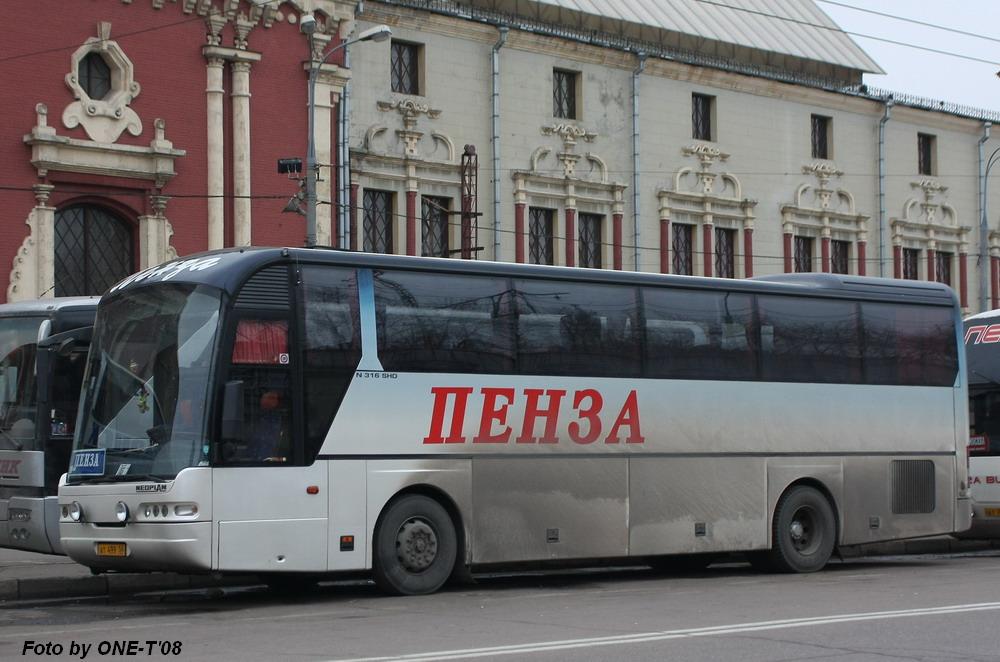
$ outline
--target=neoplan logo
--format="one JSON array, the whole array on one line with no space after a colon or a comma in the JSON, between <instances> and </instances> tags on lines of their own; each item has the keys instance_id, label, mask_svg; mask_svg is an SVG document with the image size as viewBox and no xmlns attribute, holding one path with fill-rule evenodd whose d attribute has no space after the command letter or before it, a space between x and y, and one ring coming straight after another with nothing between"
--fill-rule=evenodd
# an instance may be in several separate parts
<instances>
[{"instance_id":1,"label":"neoplan logo","mask_svg":"<svg viewBox=\"0 0 1000 662\"><path fill-rule=\"evenodd\" d=\"M135 491L138 493L165 492L167 491L167 485L163 484L140 484L135 486Z\"/></svg>"}]
</instances>

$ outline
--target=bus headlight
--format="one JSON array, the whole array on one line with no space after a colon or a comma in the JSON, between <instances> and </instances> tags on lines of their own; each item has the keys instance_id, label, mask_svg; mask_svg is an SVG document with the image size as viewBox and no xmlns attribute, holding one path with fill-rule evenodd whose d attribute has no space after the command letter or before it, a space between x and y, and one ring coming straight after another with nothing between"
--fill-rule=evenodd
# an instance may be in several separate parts
<instances>
[{"instance_id":1,"label":"bus headlight","mask_svg":"<svg viewBox=\"0 0 1000 662\"><path fill-rule=\"evenodd\" d=\"M68 514L70 519L75 522L79 522L83 521L83 511L82 507L78 502L74 501L69 505L68 510Z\"/></svg>"},{"instance_id":2,"label":"bus headlight","mask_svg":"<svg viewBox=\"0 0 1000 662\"><path fill-rule=\"evenodd\" d=\"M124 523L128 521L129 517L129 510L127 505L124 502L120 501L116 504L115 510L115 514L118 521Z\"/></svg>"}]
</instances>

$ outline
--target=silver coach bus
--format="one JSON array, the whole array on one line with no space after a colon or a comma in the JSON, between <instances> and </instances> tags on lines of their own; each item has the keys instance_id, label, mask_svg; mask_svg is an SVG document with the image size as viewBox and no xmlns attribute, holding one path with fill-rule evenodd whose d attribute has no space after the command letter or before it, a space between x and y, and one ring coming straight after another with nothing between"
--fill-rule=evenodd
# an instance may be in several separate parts
<instances>
[{"instance_id":1,"label":"silver coach bus","mask_svg":"<svg viewBox=\"0 0 1000 662\"><path fill-rule=\"evenodd\" d=\"M731 280L296 249L242 249L202 254L139 273L109 290L100 305L71 465L59 491L62 542L70 557L96 570L176 570L190 572L332 573L369 571L386 591L407 594L434 592L455 572L495 567L630 559L653 564L676 555L746 552L756 564L791 573L821 570L837 546L954 532L970 526L966 457L967 410L960 310L952 290L936 283L891 281L819 274Z\"/></svg>"},{"instance_id":2,"label":"silver coach bus","mask_svg":"<svg viewBox=\"0 0 1000 662\"><path fill-rule=\"evenodd\" d=\"M61 553L58 536L59 509L56 495L60 477L68 467L87 351L98 301L97 297L70 297L27 301L0 305L0 546L44 553Z\"/></svg>"}]
</instances>

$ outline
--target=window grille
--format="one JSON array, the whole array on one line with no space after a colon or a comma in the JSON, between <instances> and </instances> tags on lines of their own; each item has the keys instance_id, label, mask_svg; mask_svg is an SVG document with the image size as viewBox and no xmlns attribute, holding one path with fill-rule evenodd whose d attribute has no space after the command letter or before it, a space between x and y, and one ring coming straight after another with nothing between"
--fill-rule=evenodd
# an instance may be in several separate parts
<instances>
[{"instance_id":1,"label":"window grille","mask_svg":"<svg viewBox=\"0 0 1000 662\"><path fill-rule=\"evenodd\" d=\"M554 264L553 239L553 221L554 211L549 209L531 207L529 211L529 259L531 264Z\"/></svg>"},{"instance_id":2,"label":"window grille","mask_svg":"<svg viewBox=\"0 0 1000 662\"><path fill-rule=\"evenodd\" d=\"M938 251L935 256L935 263L936 281L951 286L952 282L952 268L953 253Z\"/></svg>"},{"instance_id":3,"label":"window grille","mask_svg":"<svg viewBox=\"0 0 1000 662\"><path fill-rule=\"evenodd\" d=\"M711 114L714 97L701 94L692 94L692 108L693 138L703 140L709 141L713 140Z\"/></svg>"},{"instance_id":4,"label":"window grille","mask_svg":"<svg viewBox=\"0 0 1000 662\"><path fill-rule=\"evenodd\" d=\"M803 272L810 272L814 269L812 268L813 252L813 239L809 237L794 236L794 270L796 273Z\"/></svg>"},{"instance_id":5,"label":"window grille","mask_svg":"<svg viewBox=\"0 0 1000 662\"><path fill-rule=\"evenodd\" d=\"M833 240L831 243L831 272L837 274L849 274L849 242L841 240Z\"/></svg>"},{"instance_id":6,"label":"window grille","mask_svg":"<svg viewBox=\"0 0 1000 662\"><path fill-rule=\"evenodd\" d=\"M92 100L103 100L111 90L111 72L110 68L102 56L96 52L91 52L79 62L78 71L79 84Z\"/></svg>"},{"instance_id":7,"label":"window grille","mask_svg":"<svg viewBox=\"0 0 1000 662\"><path fill-rule=\"evenodd\" d=\"M60 210L56 213L54 246L55 296L99 295L134 271L134 242L132 229L127 222L101 208L90 205L79 205Z\"/></svg>"},{"instance_id":8,"label":"window grille","mask_svg":"<svg viewBox=\"0 0 1000 662\"><path fill-rule=\"evenodd\" d=\"M553 115L558 118L577 119L576 104L576 95L577 73L573 72L555 69L553 73Z\"/></svg>"},{"instance_id":9,"label":"window grille","mask_svg":"<svg viewBox=\"0 0 1000 662\"><path fill-rule=\"evenodd\" d=\"M391 84L393 92L404 94L418 95L421 93L419 87L419 45L396 41L391 42Z\"/></svg>"},{"instance_id":10,"label":"window grille","mask_svg":"<svg viewBox=\"0 0 1000 662\"><path fill-rule=\"evenodd\" d=\"M449 257L449 246L448 241L450 198L431 196L422 196L422 255L433 257Z\"/></svg>"},{"instance_id":11,"label":"window grille","mask_svg":"<svg viewBox=\"0 0 1000 662\"><path fill-rule=\"evenodd\" d=\"M812 152L812 158L826 159L830 158L828 141L831 121L831 118L812 114L811 119L812 132L811 130Z\"/></svg>"},{"instance_id":12,"label":"window grille","mask_svg":"<svg viewBox=\"0 0 1000 662\"><path fill-rule=\"evenodd\" d=\"M601 215L584 213L579 216L579 266L589 268L601 268L601 229L603 217Z\"/></svg>"},{"instance_id":13,"label":"window grille","mask_svg":"<svg viewBox=\"0 0 1000 662\"><path fill-rule=\"evenodd\" d=\"M917 280L919 277L919 259L920 249L904 248L902 252L903 264L903 279Z\"/></svg>"},{"instance_id":14,"label":"window grille","mask_svg":"<svg viewBox=\"0 0 1000 662\"><path fill-rule=\"evenodd\" d=\"M935 136L928 134L918 133L918 173L924 175L934 175L934 163L933 155L935 143Z\"/></svg>"},{"instance_id":15,"label":"window grille","mask_svg":"<svg viewBox=\"0 0 1000 662\"><path fill-rule=\"evenodd\" d=\"M692 240L693 230L693 226L674 223L671 230L672 235L671 239L671 243L673 251L672 260L672 272L676 274L687 275L693 275L693 244Z\"/></svg>"},{"instance_id":16,"label":"window grille","mask_svg":"<svg viewBox=\"0 0 1000 662\"><path fill-rule=\"evenodd\" d=\"M716 277L731 278L735 278L735 245L736 231L732 229L720 228L715 228L715 272Z\"/></svg>"},{"instance_id":17,"label":"window grille","mask_svg":"<svg viewBox=\"0 0 1000 662\"><path fill-rule=\"evenodd\" d=\"M371 190L365 190L363 201L364 216L363 239L363 250L367 252L382 253L393 253L392 230L392 200L393 194L387 191Z\"/></svg>"}]
</instances>

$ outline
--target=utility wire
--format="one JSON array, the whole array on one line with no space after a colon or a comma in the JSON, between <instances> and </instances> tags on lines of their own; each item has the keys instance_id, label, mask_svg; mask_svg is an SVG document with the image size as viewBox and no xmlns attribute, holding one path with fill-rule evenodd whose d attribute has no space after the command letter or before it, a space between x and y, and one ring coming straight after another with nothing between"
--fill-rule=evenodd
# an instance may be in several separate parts
<instances>
[{"instance_id":1,"label":"utility wire","mask_svg":"<svg viewBox=\"0 0 1000 662\"><path fill-rule=\"evenodd\" d=\"M653 252L661 252L661 246L637 245L623 242L621 246L622 250L637 250ZM785 260L785 255L773 255L759 252L755 250L753 255L754 260ZM237 197L253 199L285 199L290 197L286 194L274 195L224 196L221 197ZM388 212L382 216L404 221L408 219L406 213L394 212ZM353 214L365 211L362 205L339 205ZM479 229L483 228L493 231L492 225L487 223L473 224L473 229ZM500 227L499 232L506 235L515 235L518 233L513 229ZM698 224L671 221L672 225L682 225L694 227L702 227ZM553 242L566 240L566 236L554 234L550 236ZM446 225L458 228L462 228L462 223L458 221L447 221ZM360 246L363 242L363 231L358 231L357 242ZM734 244L733 258L743 258L744 254L735 250ZM878 262L877 256L866 258L865 263ZM334 201L320 201L320 204L338 206ZM701 255L703 251L692 248L691 255ZM613 242L601 241L599 246L613 246ZM675 251L673 240L668 254L672 256ZM967 252L967 257L978 257L979 253ZM221 196L188 196L194 198L208 198ZM855 257L849 257L849 262L855 262L860 261ZM143 195L142 193L134 191L129 192L136 195ZM423 222L419 215L415 220L419 223ZM0 190L9 190L9 187L0 186ZM606 225L607 215L602 215ZM523 235L527 236L530 232L526 231ZM816 261L820 258L816 257L812 260ZM275 214L282 213L276 210ZM85 191L89 193L93 191Z\"/></svg>"},{"instance_id":2,"label":"utility wire","mask_svg":"<svg viewBox=\"0 0 1000 662\"><path fill-rule=\"evenodd\" d=\"M910 18L860 7L853 5L833 0L817 0L822 3L849 9L855 11L879 16L899 21L975 38L1000 43L1000 38L998 38L940 25Z\"/></svg>"},{"instance_id":3,"label":"utility wire","mask_svg":"<svg viewBox=\"0 0 1000 662\"><path fill-rule=\"evenodd\" d=\"M814 28L836 32L947 56L996 66L1000 66L1000 62L914 44L877 36L845 30L835 26L830 26L744 7L737 7L713 0L695 0L703 4L716 6L728 10L752 14ZM1000 43L1000 39L987 36L939 26L885 13L877 12L827 0L819 1L876 14L902 21L906 21L950 31L972 37L994 41ZM142 29L116 35L115 40L164 29L192 22L205 20L203 16L198 16L172 23ZM80 44L68 45L8 56L0 58L1 63L49 53L76 49ZM265 4L279 3L285 0L268 0Z\"/></svg>"},{"instance_id":4,"label":"utility wire","mask_svg":"<svg viewBox=\"0 0 1000 662\"><path fill-rule=\"evenodd\" d=\"M746 13L784 21L795 24L849 35L873 40L923 51L996 66L1000 66L1000 60L990 60L961 54L953 52L872 35L845 30L836 26L830 26L785 16L781 16L771 13L743 7L737 7L715 0L694 0L702 4L715 6L733 11Z\"/></svg>"},{"instance_id":5,"label":"utility wire","mask_svg":"<svg viewBox=\"0 0 1000 662\"><path fill-rule=\"evenodd\" d=\"M174 22L117 34L111 39L99 41L106 41L119 40L138 35L166 29L195 22L202 22L207 18L200 15L196 15L190 18L187 18ZM0 63L52 53L71 50L75 50L80 47L80 44L56 47L30 52L0 57ZM286 0L266 0L266 2L257 2L258 7L277 3L279 4Z\"/></svg>"}]
</instances>

